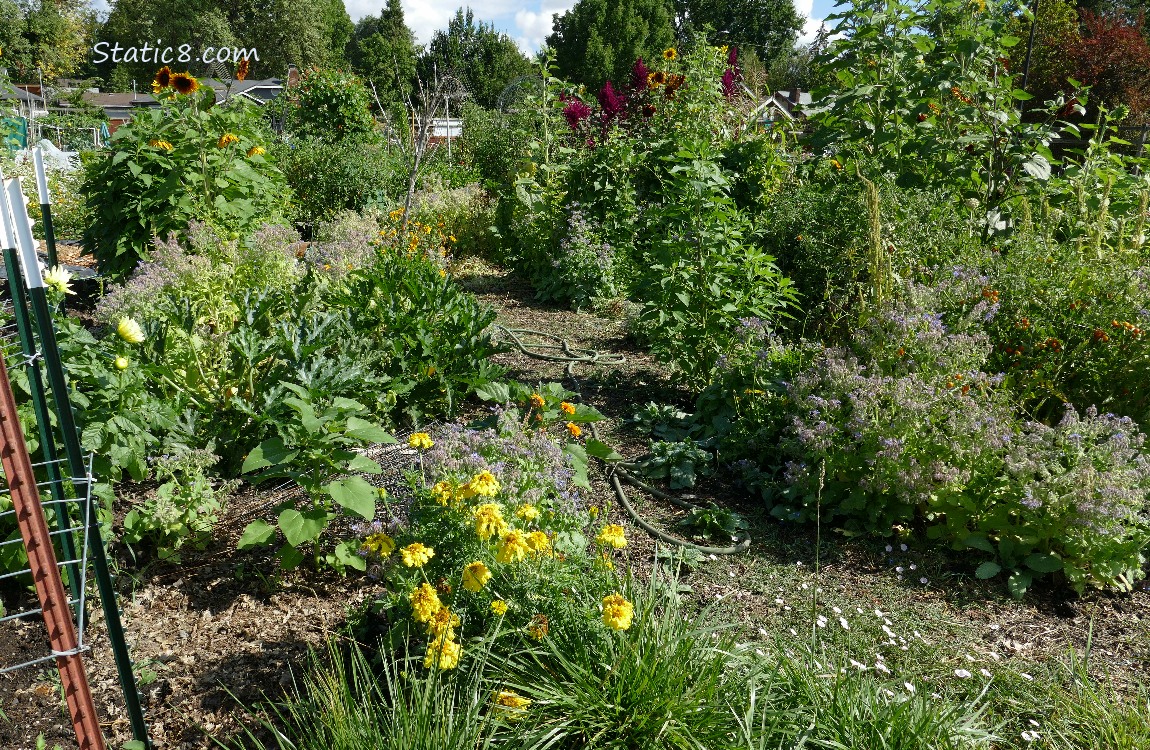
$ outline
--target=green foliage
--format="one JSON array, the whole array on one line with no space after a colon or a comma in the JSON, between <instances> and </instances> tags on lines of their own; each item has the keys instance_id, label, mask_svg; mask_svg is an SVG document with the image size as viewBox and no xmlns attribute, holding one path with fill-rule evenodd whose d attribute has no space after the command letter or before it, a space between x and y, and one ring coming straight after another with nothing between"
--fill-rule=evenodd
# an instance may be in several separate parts
<instances>
[{"instance_id":1,"label":"green foliage","mask_svg":"<svg viewBox=\"0 0 1150 750\"><path fill-rule=\"evenodd\" d=\"M353 69L372 85L382 104L401 103L411 93L412 81L416 73L417 56L414 35L405 22L402 5L398 0L389 0L378 17L369 15L362 18L357 22L348 49L348 57Z\"/></svg>"},{"instance_id":2,"label":"green foliage","mask_svg":"<svg viewBox=\"0 0 1150 750\"><path fill-rule=\"evenodd\" d=\"M333 644L326 658L312 657L307 675L295 687L284 704L267 706L256 714L261 727L275 737L275 747L284 750L360 750L366 746L380 750L441 750L445 748L491 748L487 735L493 730L488 711L490 692L478 669L458 680L436 670L425 676L413 674L411 665L399 654L388 650L370 658L357 643L346 650ZM249 727L246 734L252 743L262 743Z\"/></svg>"},{"instance_id":3,"label":"green foliage","mask_svg":"<svg viewBox=\"0 0 1150 750\"><path fill-rule=\"evenodd\" d=\"M792 3L785 0L673 0L679 36L702 32L708 28L714 32L711 41L720 41L729 45L758 50L764 62L768 63L790 50L803 26L803 20Z\"/></svg>"},{"instance_id":4,"label":"green foliage","mask_svg":"<svg viewBox=\"0 0 1150 750\"><path fill-rule=\"evenodd\" d=\"M106 155L87 166L83 191L91 222L84 235L85 249L96 257L100 271L118 279L130 274L155 237L167 237L172 231L183 236L190 220L206 221L231 236L243 235L265 222L275 222L285 214L289 193L285 180L264 149L270 139L254 108L237 99L231 106L215 106L211 89L184 96L170 91L163 107L139 112L132 122L120 127L111 139Z\"/></svg>"},{"instance_id":5,"label":"green foliage","mask_svg":"<svg viewBox=\"0 0 1150 750\"><path fill-rule=\"evenodd\" d=\"M304 560L304 548L311 547L315 565L325 564L341 571L348 567L364 570L367 564L352 545L344 541L328 552L323 535L327 527L342 514L373 520L376 510L377 490L360 476L339 477L346 474L378 474L381 470L379 464L355 451L365 445L394 443L395 439L381 428L361 416L367 409L361 404L344 397L328 398L289 383L284 385L294 395L281 400L288 409L281 418L271 421L275 436L255 447L245 459L240 472L253 475L251 481L258 483L271 478L286 478L297 484L307 495L304 504L290 498L273 509L286 543L279 550L282 567L293 568ZM239 543L240 549L272 543L276 529L261 519L247 525Z\"/></svg>"},{"instance_id":6,"label":"green foliage","mask_svg":"<svg viewBox=\"0 0 1150 750\"><path fill-rule=\"evenodd\" d=\"M156 478L162 482L144 501L129 511L124 518L121 541L130 546L145 542L154 549L158 559L179 563L179 551L186 543L201 549L210 540L212 531L225 507L226 498L238 484L226 482L216 486L205 472L216 464L218 457L206 451L194 450L156 459L154 470Z\"/></svg>"},{"instance_id":7,"label":"green foliage","mask_svg":"<svg viewBox=\"0 0 1150 750\"><path fill-rule=\"evenodd\" d=\"M344 144L348 147L357 142L373 138L377 135L377 126L371 114L371 95L358 77L345 72L327 69L312 69L303 74L298 85L289 91L287 121L285 127L296 136L316 139L327 142Z\"/></svg>"},{"instance_id":8,"label":"green foliage","mask_svg":"<svg viewBox=\"0 0 1150 750\"><path fill-rule=\"evenodd\" d=\"M538 724L524 731L531 745L563 748L592 746L607 748L694 748L727 746L734 717L728 706L739 702L738 693L746 675L734 654L734 636L711 623L711 617L686 618L653 577L644 592L629 582L623 589L635 607L633 623L627 630L616 632L589 626L581 637L547 639L540 650L513 657L507 667L507 686L534 701L530 709Z\"/></svg>"},{"instance_id":9,"label":"green foliage","mask_svg":"<svg viewBox=\"0 0 1150 750\"><path fill-rule=\"evenodd\" d=\"M809 111L818 128L812 144L855 150L875 160L876 173L893 172L900 185L952 185L962 196L978 198L989 211L1007 199L1018 184L1046 181L1050 175L1051 117L1040 123L1023 123L1019 103L1032 99L1030 94L1013 88L1013 79L1000 62L1021 39L1004 34L1007 19L996 3L972 8L967 0L924 3L895 0L871 0L827 19L840 21L834 32L842 36L830 45L819 61L838 79L836 85L813 92L817 106ZM988 230L998 231L997 216L988 213Z\"/></svg>"},{"instance_id":10,"label":"green foliage","mask_svg":"<svg viewBox=\"0 0 1150 750\"><path fill-rule=\"evenodd\" d=\"M510 36L496 30L493 24L475 21L473 12L469 6L465 11L461 6L448 24L446 30L437 30L419 61L419 74L425 80L432 80L436 71L440 75L451 74L460 79L475 104L482 107L495 107L503 89L515 79L532 72L531 64Z\"/></svg>"},{"instance_id":11,"label":"green foliage","mask_svg":"<svg viewBox=\"0 0 1150 750\"><path fill-rule=\"evenodd\" d=\"M343 211L361 211L367 208L385 206L400 190L403 179L398 162L381 143L348 141L333 143L318 139L301 138L274 145L272 152L292 191L295 214L301 222L312 224L329 220Z\"/></svg>"},{"instance_id":12,"label":"green foliage","mask_svg":"<svg viewBox=\"0 0 1150 750\"><path fill-rule=\"evenodd\" d=\"M669 480L671 489L676 489L695 486L696 475L707 476L712 472L712 454L694 441L688 440L681 442L656 441L652 443L648 456L640 460L638 464L644 475L651 478Z\"/></svg>"},{"instance_id":13,"label":"green foliage","mask_svg":"<svg viewBox=\"0 0 1150 750\"><path fill-rule=\"evenodd\" d=\"M603 0L579 0L574 6L555 19L553 32L547 39L547 44L554 49L559 71L563 77L597 91L607 80L621 81L627 78L633 62L640 57L652 62L675 43L670 10L665 0L625 0L618 2Z\"/></svg>"}]
</instances>

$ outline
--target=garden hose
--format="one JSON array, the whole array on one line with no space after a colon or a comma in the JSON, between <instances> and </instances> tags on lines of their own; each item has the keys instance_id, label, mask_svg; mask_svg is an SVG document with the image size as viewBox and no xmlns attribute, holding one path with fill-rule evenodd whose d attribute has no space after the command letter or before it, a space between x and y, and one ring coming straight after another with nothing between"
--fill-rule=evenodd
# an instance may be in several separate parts
<instances>
[{"instance_id":1,"label":"garden hose","mask_svg":"<svg viewBox=\"0 0 1150 750\"><path fill-rule=\"evenodd\" d=\"M530 329L510 329L497 324L495 328L504 334L520 353L528 357L550 362L566 363L566 372L578 389L578 380L574 374L574 366L578 364L597 364L618 365L626 362L622 354L606 354L597 350L571 346L567 340L557 335ZM631 504L626 494L621 480L684 509L701 511L702 507L653 487L633 476L621 466L604 462L607 468L607 476L621 505L636 524L654 538L672 545L696 550L704 554L733 554L748 550L751 540L749 534L736 544L726 547L712 547L684 540L661 531L643 519ZM521 335L536 336L558 343L536 344L528 345L523 342ZM590 423L590 430L596 440L600 440L596 424ZM560 355L545 353L540 350L560 351Z\"/></svg>"}]
</instances>

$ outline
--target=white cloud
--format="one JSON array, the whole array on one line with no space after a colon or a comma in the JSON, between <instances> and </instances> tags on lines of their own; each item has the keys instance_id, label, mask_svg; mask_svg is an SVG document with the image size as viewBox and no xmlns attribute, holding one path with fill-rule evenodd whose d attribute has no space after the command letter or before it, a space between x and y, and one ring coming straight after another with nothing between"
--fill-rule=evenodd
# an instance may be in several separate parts
<instances>
[{"instance_id":1,"label":"white cloud","mask_svg":"<svg viewBox=\"0 0 1150 750\"><path fill-rule=\"evenodd\" d=\"M532 55L542 47L547 36L553 31L553 15L562 14L571 9L575 3L572 0L568 2L543 2L539 4L537 12L523 9L516 11L514 19L516 28L519 33L516 40L522 50L528 55Z\"/></svg>"}]
</instances>

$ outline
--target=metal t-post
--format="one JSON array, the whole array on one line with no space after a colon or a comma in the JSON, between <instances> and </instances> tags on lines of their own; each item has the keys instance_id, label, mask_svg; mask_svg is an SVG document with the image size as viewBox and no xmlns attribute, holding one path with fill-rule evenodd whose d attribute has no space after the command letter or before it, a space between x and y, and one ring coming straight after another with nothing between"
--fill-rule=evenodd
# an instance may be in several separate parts
<instances>
[{"instance_id":1,"label":"metal t-post","mask_svg":"<svg viewBox=\"0 0 1150 750\"><path fill-rule=\"evenodd\" d=\"M25 358L28 383L34 410L54 507L58 534L65 560L75 561L68 564L69 582L73 600L77 602L77 627L82 631L86 613L79 606L84 571L78 565L73 535L64 531L73 527L64 489L56 440L51 430L51 424L42 375L38 360L25 293L15 248L9 247L3 250L4 262L13 304L13 311L22 352Z\"/></svg>"},{"instance_id":2,"label":"metal t-post","mask_svg":"<svg viewBox=\"0 0 1150 750\"><path fill-rule=\"evenodd\" d=\"M80 444L78 428L74 416L44 286L34 248L31 230L18 180L10 180L5 190L9 204L25 281L51 391L73 485L78 496L87 498L85 512L89 521L88 533L89 549L108 633L134 739L150 746L132 665L125 637L103 543L98 518L89 487L90 479Z\"/></svg>"}]
</instances>

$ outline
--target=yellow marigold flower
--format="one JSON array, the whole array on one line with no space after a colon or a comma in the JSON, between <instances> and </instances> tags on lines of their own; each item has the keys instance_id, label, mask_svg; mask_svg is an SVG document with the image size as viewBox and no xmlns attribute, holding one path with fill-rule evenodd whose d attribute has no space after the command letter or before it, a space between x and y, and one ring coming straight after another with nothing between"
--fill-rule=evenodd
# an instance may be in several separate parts
<instances>
[{"instance_id":1,"label":"yellow marigold flower","mask_svg":"<svg viewBox=\"0 0 1150 750\"><path fill-rule=\"evenodd\" d=\"M468 488L474 495L487 496L494 496L500 491L500 484L494 475L488 470L483 470L473 478L468 484Z\"/></svg>"},{"instance_id":2,"label":"yellow marigold flower","mask_svg":"<svg viewBox=\"0 0 1150 750\"><path fill-rule=\"evenodd\" d=\"M239 138L235 135L230 133L226 133L217 141L217 147L221 149L239 141Z\"/></svg>"},{"instance_id":3,"label":"yellow marigold flower","mask_svg":"<svg viewBox=\"0 0 1150 750\"><path fill-rule=\"evenodd\" d=\"M535 554L542 554L548 552L551 547L551 541L547 534L542 531L537 530L529 533L526 538L526 544Z\"/></svg>"},{"instance_id":4,"label":"yellow marigold flower","mask_svg":"<svg viewBox=\"0 0 1150 750\"><path fill-rule=\"evenodd\" d=\"M492 503L486 503L477 507L474 512L476 533L485 542L495 536L503 536L507 528L499 505Z\"/></svg>"},{"instance_id":5,"label":"yellow marigold flower","mask_svg":"<svg viewBox=\"0 0 1150 750\"><path fill-rule=\"evenodd\" d=\"M67 270L59 266L54 266L43 274L43 281L47 287L53 289L66 295L76 293L70 288L71 275Z\"/></svg>"},{"instance_id":6,"label":"yellow marigold flower","mask_svg":"<svg viewBox=\"0 0 1150 750\"><path fill-rule=\"evenodd\" d=\"M514 721L522 719L528 707L532 704L531 700L524 697L512 690L501 690L493 693L493 711L501 718Z\"/></svg>"},{"instance_id":7,"label":"yellow marigold flower","mask_svg":"<svg viewBox=\"0 0 1150 750\"><path fill-rule=\"evenodd\" d=\"M411 435L408 440L408 445L413 448L420 450L426 450L431 448L434 444L428 433L422 432L418 432Z\"/></svg>"},{"instance_id":8,"label":"yellow marigold flower","mask_svg":"<svg viewBox=\"0 0 1150 750\"><path fill-rule=\"evenodd\" d=\"M248 150L246 155L250 158L254 156L262 155L266 154L266 150L261 146L257 145Z\"/></svg>"},{"instance_id":9,"label":"yellow marigold flower","mask_svg":"<svg viewBox=\"0 0 1150 750\"><path fill-rule=\"evenodd\" d=\"M479 592L487 582L491 579L492 575L486 565L481 561L475 561L464 567L462 579L464 588L474 593Z\"/></svg>"},{"instance_id":10,"label":"yellow marigold flower","mask_svg":"<svg viewBox=\"0 0 1150 750\"><path fill-rule=\"evenodd\" d=\"M443 606L434 587L427 583L423 583L408 596L411 604L415 621L419 623L428 623Z\"/></svg>"},{"instance_id":11,"label":"yellow marigold flower","mask_svg":"<svg viewBox=\"0 0 1150 750\"><path fill-rule=\"evenodd\" d=\"M576 424L572 422L568 422L566 425L566 428L572 437L577 438L581 437L582 431L580 427Z\"/></svg>"},{"instance_id":12,"label":"yellow marigold flower","mask_svg":"<svg viewBox=\"0 0 1150 750\"><path fill-rule=\"evenodd\" d=\"M430 669L436 667L440 670L447 670L455 668L459 663L461 652L461 646L445 634L436 637L429 645L424 662L424 667Z\"/></svg>"},{"instance_id":13,"label":"yellow marigold flower","mask_svg":"<svg viewBox=\"0 0 1150 750\"><path fill-rule=\"evenodd\" d=\"M603 608L602 619L605 625L615 630L627 630L631 626L634 612L633 605L616 592L602 599Z\"/></svg>"},{"instance_id":14,"label":"yellow marigold flower","mask_svg":"<svg viewBox=\"0 0 1150 750\"><path fill-rule=\"evenodd\" d=\"M529 504L525 504L516 509L516 516L530 522L536 520L540 514L536 506Z\"/></svg>"},{"instance_id":15,"label":"yellow marigold flower","mask_svg":"<svg viewBox=\"0 0 1150 750\"><path fill-rule=\"evenodd\" d=\"M402 561L405 566L415 568L421 567L429 561L435 554L434 549L426 546L419 542L413 542L401 550Z\"/></svg>"},{"instance_id":16,"label":"yellow marigold flower","mask_svg":"<svg viewBox=\"0 0 1150 750\"><path fill-rule=\"evenodd\" d=\"M193 93L199 89L199 84L198 80L187 72L177 73L171 76L171 86L180 94L186 95Z\"/></svg>"},{"instance_id":17,"label":"yellow marigold flower","mask_svg":"<svg viewBox=\"0 0 1150 750\"><path fill-rule=\"evenodd\" d=\"M543 408L545 404L545 399L541 395L536 393L530 396L530 403L532 407L539 408Z\"/></svg>"},{"instance_id":18,"label":"yellow marigold flower","mask_svg":"<svg viewBox=\"0 0 1150 750\"><path fill-rule=\"evenodd\" d=\"M445 506L454 499L455 494L454 489L451 484L445 481L441 481L432 486L432 495L438 504Z\"/></svg>"},{"instance_id":19,"label":"yellow marigold flower","mask_svg":"<svg viewBox=\"0 0 1150 750\"><path fill-rule=\"evenodd\" d=\"M574 405L568 402L562 402L560 406L561 411L566 414L570 416L575 414L576 408Z\"/></svg>"},{"instance_id":20,"label":"yellow marigold flower","mask_svg":"<svg viewBox=\"0 0 1150 750\"><path fill-rule=\"evenodd\" d=\"M674 47L669 47L663 51L662 55L664 59L671 61L677 59L677 51Z\"/></svg>"},{"instance_id":21,"label":"yellow marigold flower","mask_svg":"<svg viewBox=\"0 0 1150 750\"><path fill-rule=\"evenodd\" d=\"M446 634L449 639L454 637L454 629L460 625L461 621L459 617L453 613L444 605L433 615L427 623L428 633L432 635L439 636Z\"/></svg>"},{"instance_id":22,"label":"yellow marigold flower","mask_svg":"<svg viewBox=\"0 0 1150 750\"><path fill-rule=\"evenodd\" d=\"M115 368L122 371L127 369L130 365L130 361L126 358L122 356L120 356L115 359L114 364Z\"/></svg>"},{"instance_id":23,"label":"yellow marigold flower","mask_svg":"<svg viewBox=\"0 0 1150 750\"><path fill-rule=\"evenodd\" d=\"M615 524L606 524L597 536L595 541L599 544L612 547L616 549L621 549L625 548L627 543L624 530L622 526Z\"/></svg>"},{"instance_id":24,"label":"yellow marigold flower","mask_svg":"<svg viewBox=\"0 0 1150 750\"><path fill-rule=\"evenodd\" d=\"M506 602L502 600L495 600L491 602L490 608L494 615L502 617L508 610L508 606Z\"/></svg>"},{"instance_id":25,"label":"yellow marigold flower","mask_svg":"<svg viewBox=\"0 0 1150 750\"><path fill-rule=\"evenodd\" d=\"M126 342L132 344L137 344L142 343L145 339L145 335L141 327L137 322L130 318L124 317L119 320L117 328L117 334Z\"/></svg>"},{"instance_id":26,"label":"yellow marigold flower","mask_svg":"<svg viewBox=\"0 0 1150 750\"><path fill-rule=\"evenodd\" d=\"M363 550L377 555L382 558L388 557L394 550L396 545L393 539L385 533L379 532L367 536L362 546Z\"/></svg>"},{"instance_id":27,"label":"yellow marigold flower","mask_svg":"<svg viewBox=\"0 0 1150 750\"><path fill-rule=\"evenodd\" d=\"M531 550L522 531L515 529L505 532L502 538L502 543L497 555L497 561L504 564L518 562L526 558Z\"/></svg>"}]
</instances>

